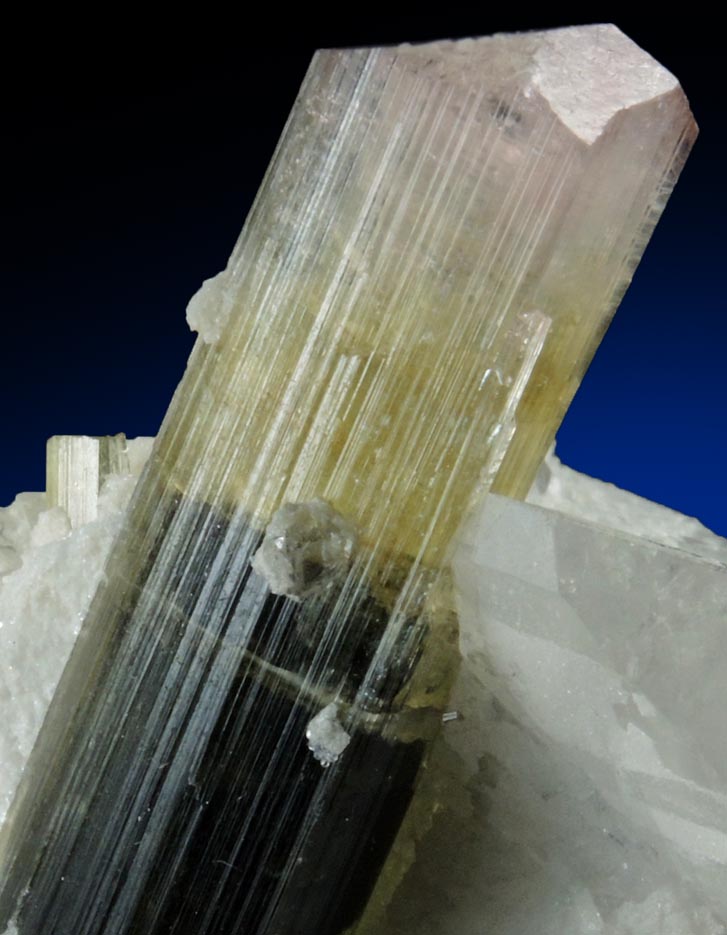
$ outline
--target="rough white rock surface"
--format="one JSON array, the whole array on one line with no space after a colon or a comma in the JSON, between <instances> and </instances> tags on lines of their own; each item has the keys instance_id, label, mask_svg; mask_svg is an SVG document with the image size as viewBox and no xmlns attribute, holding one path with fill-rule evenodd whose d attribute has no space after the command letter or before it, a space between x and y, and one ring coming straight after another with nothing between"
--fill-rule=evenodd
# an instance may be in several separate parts
<instances>
[{"instance_id":1,"label":"rough white rock surface","mask_svg":"<svg viewBox=\"0 0 727 935\"><path fill-rule=\"evenodd\" d=\"M650 501L615 486L578 472L562 464L552 449L547 456L528 496L528 502L612 529L708 558L727 563L727 540L713 533L696 519Z\"/></svg>"},{"instance_id":2,"label":"rough white rock surface","mask_svg":"<svg viewBox=\"0 0 727 935\"><path fill-rule=\"evenodd\" d=\"M151 439L129 440L131 474L111 476L99 499L99 519L72 531L69 518L60 506L48 509L45 494L20 494L10 507L0 509L0 712L0 825L4 820L14 792L91 599L103 573L103 566L140 471L151 448Z\"/></svg>"},{"instance_id":3,"label":"rough white rock surface","mask_svg":"<svg viewBox=\"0 0 727 935\"><path fill-rule=\"evenodd\" d=\"M36 546L22 553L22 566L0 579L0 708L3 714L0 724L0 822L4 819L14 790L31 750L64 665L79 631L82 620L102 573L102 565L119 524L119 516L88 524L72 533L49 538L51 530L46 528ZM50 511L40 514L35 530L39 528ZM61 528L60 522L52 531L57 533ZM71 531L66 518L66 533Z\"/></svg>"},{"instance_id":4,"label":"rough white rock surface","mask_svg":"<svg viewBox=\"0 0 727 935\"><path fill-rule=\"evenodd\" d=\"M46 496L42 493L24 493L18 495L13 503L8 507L0 509L0 577L22 566L21 553L30 546L32 532L36 525L39 515L48 508Z\"/></svg>"}]
</instances>

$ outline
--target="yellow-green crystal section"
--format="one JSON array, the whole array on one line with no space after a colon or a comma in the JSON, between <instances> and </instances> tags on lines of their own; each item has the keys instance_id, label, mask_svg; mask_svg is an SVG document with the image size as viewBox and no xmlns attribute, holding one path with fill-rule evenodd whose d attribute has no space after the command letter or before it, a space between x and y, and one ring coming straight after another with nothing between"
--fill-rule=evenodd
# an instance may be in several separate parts
<instances>
[{"instance_id":1,"label":"yellow-green crystal section","mask_svg":"<svg viewBox=\"0 0 727 935\"><path fill-rule=\"evenodd\" d=\"M229 320L218 343L197 348L157 451L174 486L196 497L246 507L263 523L284 502L324 497L359 526L367 546L384 555L402 554L437 567L467 505L490 485L510 495L524 496L636 263L694 134L688 108L678 87L654 101L619 111L594 142L586 142L565 125L533 83L540 36L500 37L458 44L317 53L269 170L225 273L208 284L204 300L224 308ZM513 422L512 409L534 364L535 369Z\"/></svg>"}]
</instances>

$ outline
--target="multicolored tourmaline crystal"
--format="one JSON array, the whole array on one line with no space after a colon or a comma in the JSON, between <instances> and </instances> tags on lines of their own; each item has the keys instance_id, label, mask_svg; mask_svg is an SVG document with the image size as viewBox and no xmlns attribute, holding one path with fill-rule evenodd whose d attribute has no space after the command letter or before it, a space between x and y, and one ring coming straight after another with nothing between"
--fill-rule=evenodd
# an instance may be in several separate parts
<instances>
[{"instance_id":1,"label":"multicolored tourmaline crystal","mask_svg":"<svg viewBox=\"0 0 727 935\"><path fill-rule=\"evenodd\" d=\"M675 80L613 27L600 26L412 47L319 52L314 58L261 190L225 271L204 285L188 312L202 333L165 421L13 806L1 850L0 925L14 919L21 935L337 935L356 927L374 891L381 900L403 869L398 852L382 875L426 750L442 718L457 659L457 627L448 594L447 549L465 508L492 486L515 495L526 491L645 244L695 133L687 104Z\"/></svg>"}]
</instances>

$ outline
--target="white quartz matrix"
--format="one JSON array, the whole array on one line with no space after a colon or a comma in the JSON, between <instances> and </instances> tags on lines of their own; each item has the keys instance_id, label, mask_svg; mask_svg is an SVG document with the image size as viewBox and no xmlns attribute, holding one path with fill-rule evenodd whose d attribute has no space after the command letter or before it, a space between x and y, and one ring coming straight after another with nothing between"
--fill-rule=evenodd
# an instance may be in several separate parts
<instances>
[{"instance_id":1,"label":"white quartz matrix","mask_svg":"<svg viewBox=\"0 0 727 935\"><path fill-rule=\"evenodd\" d=\"M71 531L70 517L59 507L48 508L46 494L21 493L10 507L0 509L0 712L0 824L4 821L14 791L31 750L64 665L68 657L95 589L101 578L104 562L150 446L150 439L129 440L130 474L109 476L98 499L98 519Z\"/></svg>"}]
</instances>

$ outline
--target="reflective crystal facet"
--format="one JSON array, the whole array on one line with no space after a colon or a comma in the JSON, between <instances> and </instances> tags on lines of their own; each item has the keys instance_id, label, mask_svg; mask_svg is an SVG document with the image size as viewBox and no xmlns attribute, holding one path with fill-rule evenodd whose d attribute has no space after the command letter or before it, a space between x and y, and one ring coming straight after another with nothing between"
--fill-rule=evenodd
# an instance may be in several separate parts
<instances>
[{"instance_id":1,"label":"reflective crystal facet","mask_svg":"<svg viewBox=\"0 0 727 935\"><path fill-rule=\"evenodd\" d=\"M699 523L569 471L562 485L583 507L599 500L595 523L506 498L490 496L462 536L455 559L463 661L451 702L461 717L443 729L420 792L434 818L415 823L406 847L418 856L378 930L403 935L556 935L591 932L595 935L722 935L727 929L727 728L723 714L727 676L724 629L727 606L727 541L699 529ZM649 525L649 536L667 540L669 546L608 527L608 507ZM552 488L537 499L560 505Z\"/></svg>"},{"instance_id":2,"label":"reflective crystal facet","mask_svg":"<svg viewBox=\"0 0 727 935\"><path fill-rule=\"evenodd\" d=\"M22 935L74 935L275 935L339 935L358 926L374 888L391 888L403 865L382 873L430 745L442 722L457 663L457 632L446 554L462 514L492 486L524 495L634 267L695 133L688 107L674 79L613 27L599 26L453 43L317 53L229 265L193 298L187 315L201 335L162 427L14 801L1 844L0 925L14 918Z\"/></svg>"}]
</instances>

